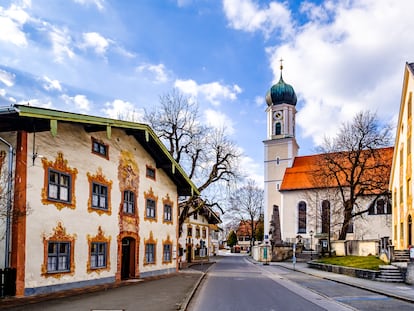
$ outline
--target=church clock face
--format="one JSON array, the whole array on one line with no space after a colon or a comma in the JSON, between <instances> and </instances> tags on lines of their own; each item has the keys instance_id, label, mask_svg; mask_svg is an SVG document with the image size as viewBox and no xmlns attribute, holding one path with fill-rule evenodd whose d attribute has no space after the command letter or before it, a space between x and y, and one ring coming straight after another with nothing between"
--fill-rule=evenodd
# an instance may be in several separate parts
<instances>
[{"instance_id":1,"label":"church clock face","mask_svg":"<svg viewBox=\"0 0 414 311\"><path fill-rule=\"evenodd\" d=\"M278 111L274 112L273 116L275 120L281 120L282 118L282 113L281 111Z\"/></svg>"}]
</instances>

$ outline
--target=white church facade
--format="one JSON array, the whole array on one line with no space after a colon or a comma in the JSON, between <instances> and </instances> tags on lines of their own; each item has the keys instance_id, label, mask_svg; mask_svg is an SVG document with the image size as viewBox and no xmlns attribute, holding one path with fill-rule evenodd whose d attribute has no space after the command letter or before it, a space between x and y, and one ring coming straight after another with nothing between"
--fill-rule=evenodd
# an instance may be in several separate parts
<instances>
[{"instance_id":1,"label":"white church facade","mask_svg":"<svg viewBox=\"0 0 414 311\"><path fill-rule=\"evenodd\" d=\"M320 164L319 155L299 156L299 147L295 135L295 121L297 97L293 87L283 81L282 72L279 82L272 86L266 96L267 135L264 141L264 184L265 206L264 224L265 240L273 242L286 242L295 243L300 241L304 243L305 248L314 249L322 246L322 242L329 240L334 241L338 239L339 231L343 221L340 212L342 205L334 185L320 186L311 181ZM378 240L382 237L391 237L392 231L392 224L391 205L388 199L379 197L375 195L368 195L359 201L359 205L364 207L369 211L360 217L356 217L347 230L346 240ZM381 159L387 163L392 163L393 147L378 149ZM271 217L277 213L277 218Z\"/></svg>"}]
</instances>

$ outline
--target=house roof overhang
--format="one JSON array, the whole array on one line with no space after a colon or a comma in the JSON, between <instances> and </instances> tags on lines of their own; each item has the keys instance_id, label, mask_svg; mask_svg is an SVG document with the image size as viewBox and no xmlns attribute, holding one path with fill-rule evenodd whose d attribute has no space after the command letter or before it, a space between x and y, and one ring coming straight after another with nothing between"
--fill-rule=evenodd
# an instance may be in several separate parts
<instances>
[{"instance_id":1,"label":"house roof overhang","mask_svg":"<svg viewBox=\"0 0 414 311\"><path fill-rule=\"evenodd\" d=\"M23 130L30 133L34 132L51 131L53 136L58 130L57 126L58 122L74 123L82 125L87 132L105 132L110 139L112 129L117 128L125 131L126 134L134 137L156 162L156 167L163 169L170 179L174 182L177 187L178 196L187 196L199 194L197 188L189 178L182 168L174 159L149 125L145 124L94 116L24 105L19 105L15 105L6 107L0 107L0 132L15 131Z\"/></svg>"}]
</instances>

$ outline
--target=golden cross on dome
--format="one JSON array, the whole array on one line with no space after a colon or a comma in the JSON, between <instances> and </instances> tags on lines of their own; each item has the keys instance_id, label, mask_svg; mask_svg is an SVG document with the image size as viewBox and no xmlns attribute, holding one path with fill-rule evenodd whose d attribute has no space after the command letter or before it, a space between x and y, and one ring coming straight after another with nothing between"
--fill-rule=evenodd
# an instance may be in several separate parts
<instances>
[{"instance_id":1,"label":"golden cross on dome","mask_svg":"<svg viewBox=\"0 0 414 311\"><path fill-rule=\"evenodd\" d=\"M283 70L283 61L284 61L281 57L280 59L280 69Z\"/></svg>"}]
</instances>

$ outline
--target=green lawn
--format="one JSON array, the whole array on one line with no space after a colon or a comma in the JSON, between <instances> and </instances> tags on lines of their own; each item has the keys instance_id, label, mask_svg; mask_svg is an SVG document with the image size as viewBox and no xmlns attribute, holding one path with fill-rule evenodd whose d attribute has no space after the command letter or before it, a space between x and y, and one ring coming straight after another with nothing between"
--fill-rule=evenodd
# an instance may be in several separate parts
<instances>
[{"instance_id":1,"label":"green lawn","mask_svg":"<svg viewBox=\"0 0 414 311\"><path fill-rule=\"evenodd\" d=\"M350 267L364 269L375 270L379 270L379 265L384 265L385 263L377 257L373 256L345 256L341 257L325 257L321 259L317 260L317 262L328 264L335 265Z\"/></svg>"}]
</instances>

